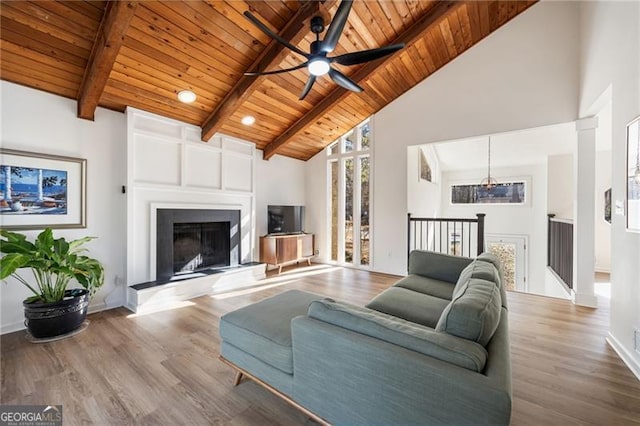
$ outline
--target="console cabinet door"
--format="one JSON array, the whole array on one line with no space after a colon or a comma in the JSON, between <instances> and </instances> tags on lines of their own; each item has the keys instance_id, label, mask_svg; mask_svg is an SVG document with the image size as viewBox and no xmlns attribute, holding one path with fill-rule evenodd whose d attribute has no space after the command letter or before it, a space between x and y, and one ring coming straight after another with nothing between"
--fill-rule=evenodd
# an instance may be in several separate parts
<instances>
[{"instance_id":1,"label":"console cabinet door","mask_svg":"<svg viewBox=\"0 0 640 426\"><path fill-rule=\"evenodd\" d=\"M310 234L306 234L299 237L300 243L300 257L310 257L314 256L314 235Z\"/></svg>"},{"instance_id":2,"label":"console cabinet door","mask_svg":"<svg viewBox=\"0 0 640 426\"><path fill-rule=\"evenodd\" d=\"M298 259L298 251L297 238L293 237L286 238L278 238L276 243L277 249L278 263L282 263L287 262L294 261Z\"/></svg>"},{"instance_id":3,"label":"console cabinet door","mask_svg":"<svg viewBox=\"0 0 640 426\"><path fill-rule=\"evenodd\" d=\"M277 264L276 239L272 238L264 237L260 237L260 262L276 265Z\"/></svg>"}]
</instances>

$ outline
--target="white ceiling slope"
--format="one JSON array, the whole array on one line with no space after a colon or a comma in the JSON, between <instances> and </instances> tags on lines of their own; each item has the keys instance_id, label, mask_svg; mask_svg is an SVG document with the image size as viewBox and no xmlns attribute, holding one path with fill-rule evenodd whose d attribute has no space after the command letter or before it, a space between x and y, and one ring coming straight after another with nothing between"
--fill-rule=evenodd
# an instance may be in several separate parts
<instances>
[{"instance_id":1,"label":"white ceiling slope","mask_svg":"<svg viewBox=\"0 0 640 426\"><path fill-rule=\"evenodd\" d=\"M486 168L487 164L488 139L491 135L491 167L511 167L545 163L547 156L567 154L572 154L576 141L575 121L558 124L521 130L454 140L433 143L442 171L453 171Z\"/></svg>"}]
</instances>

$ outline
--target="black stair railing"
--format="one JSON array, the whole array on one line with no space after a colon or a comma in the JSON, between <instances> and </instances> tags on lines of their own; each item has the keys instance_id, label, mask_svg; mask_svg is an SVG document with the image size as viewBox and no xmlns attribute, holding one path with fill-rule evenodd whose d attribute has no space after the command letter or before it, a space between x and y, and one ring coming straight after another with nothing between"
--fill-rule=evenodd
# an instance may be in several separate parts
<instances>
[{"instance_id":1,"label":"black stair railing","mask_svg":"<svg viewBox=\"0 0 640 426\"><path fill-rule=\"evenodd\" d=\"M547 265L556 275L560 279L571 289L573 288L573 224L570 220L556 219L554 214L548 214L547 247L548 245L547 261Z\"/></svg>"},{"instance_id":2,"label":"black stair railing","mask_svg":"<svg viewBox=\"0 0 640 426\"><path fill-rule=\"evenodd\" d=\"M484 252L484 227L485 213L477 213L475 218L427 218L413 217L408 213L408 254L413 250L426 250L461 256L474 257Z\"/></svg>"}]
</instances>

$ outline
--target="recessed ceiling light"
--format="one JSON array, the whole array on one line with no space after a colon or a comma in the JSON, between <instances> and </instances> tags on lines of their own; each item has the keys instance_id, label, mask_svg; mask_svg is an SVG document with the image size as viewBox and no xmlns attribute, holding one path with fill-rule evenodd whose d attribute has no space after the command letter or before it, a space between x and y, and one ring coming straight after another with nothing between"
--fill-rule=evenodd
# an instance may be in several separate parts
<instances>
[{"instance_id":1,"label":"recessed ceiling light","mask_svg":"<svg viewBox=\"0 0 640 426\"><path fill-rule=\"evenodd\" d=\"M186 103L191 103L195 101L196 99L196 94L193 92L189 90L183 90L179 92L178 93L178 98L181 102Z\"/></svg>"},{"instance_id":2,"label":"recessed ceiling light","mask_svg":"<svg viewBox=\"0 0 640 426\"><path fill-rule=\"evenodd\" d=\"M247 116L246 116L241 119L241 123L245 125L250 125L254 124L256 120L255 117L249 115Z\"/></svg>"}]
</instances>

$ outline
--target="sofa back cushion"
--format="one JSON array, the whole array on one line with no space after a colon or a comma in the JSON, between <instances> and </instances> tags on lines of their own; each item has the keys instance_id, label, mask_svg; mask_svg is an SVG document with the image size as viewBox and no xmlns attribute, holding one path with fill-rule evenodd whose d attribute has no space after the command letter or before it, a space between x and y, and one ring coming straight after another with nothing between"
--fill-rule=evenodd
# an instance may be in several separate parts
<instances>
[{"instance_id":1,"label":"sofa back cushion","mask_svg":"<svg viewBox=\"0 0 640 426\"><path fill-rule=\"evenodd\" d=\"M454 288L452 298L459 296L464 289L469 280L473 278L480 279L493 282L499 289L501 285L499 272L493 264L484 261L474 260L461 272L455 287Z\"/></svg>"},{"instance_id":2,"label":"sofa back cushion","mask_svg":"<svg viewBox=\"0 0 640 426\"><path fill-rule=\"evenodd\" d=\"M490 253L484 252L476 258L476 261L485 262L491 263L497 270L500 281L500 286L502 301L502 306L507 310L507 301L505 283L502 271L500 259L495 255Z\"/></svg>"},{"instance_id":3,"label":"sofa back cushion","mask_svg":"<svg viewBox=\"0 0 640 426\"><path fill-rule=\"evenodd\" d=\"M336 301L329 299L314 301L309 305L308 317L312 318L387 342L458 366L478 372L483 371L487 358L487 351L479 344L453 336L436 332L431 328L414 323L364 307Z\"/></svg>"},{"instance_id":4,"label":"sofa back cushion","mask_svg":"<svg viewBox=\"0 0 640 426\"><path fill-rule=\"evenodd\" d=\"M468 258L427 251L414 250L410 253L409 260L409 266L408 271L410 275L413 274L453 283L456 283L461 272L473 259Z\"/></svg>"},{"instance_id":5,"label":"sofa back cushion","mask_svg":"<svg viewBox=\"0 0 640 426\"><path fill-rule=\"evenodd\" d=\"M453 299L444 310L436 326L436 331L449 334L473 341L485 346L489 343L500 321L501 307L501 300L500 291L494 282L476 278L470 278L458 290Z\"/></svg>"},{"instance_id":6,"label":"sofa back cushion","mask_svg":"<svg viewBox=\"0 0 640 426\"><path fill-rule=\"evenodd\" d=\"M499 270L501 267L500 259L495 255L491 253L486 252L482 252L476 259L482 261L491 263Z\"/></svg>"}]
</instances>

